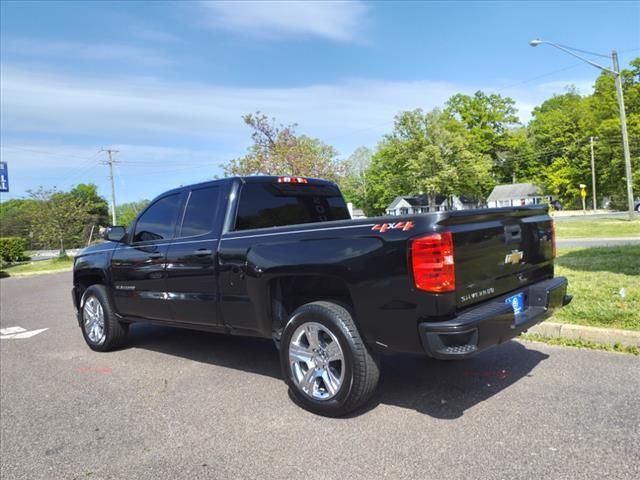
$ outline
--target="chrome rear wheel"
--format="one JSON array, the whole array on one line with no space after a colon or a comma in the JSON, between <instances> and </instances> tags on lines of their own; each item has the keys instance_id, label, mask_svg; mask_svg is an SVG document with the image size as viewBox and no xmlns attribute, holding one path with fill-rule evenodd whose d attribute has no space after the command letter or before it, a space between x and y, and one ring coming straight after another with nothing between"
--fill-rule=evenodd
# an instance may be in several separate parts
<instances>
[{"instance_id":1,"label":"chrome rear wheel","mask_svg":"<svg viewBox=\"0 0 640 480\"><path fill-rule=\"evenodd\" d=\"M316 322L306 322L299 326L294 332L288 347L289 364L294 382L300 391L315 400L328 400L332 398L339 392L345 378L345 357L337 337L325 326Z\"/></svg>"}]
</instances>

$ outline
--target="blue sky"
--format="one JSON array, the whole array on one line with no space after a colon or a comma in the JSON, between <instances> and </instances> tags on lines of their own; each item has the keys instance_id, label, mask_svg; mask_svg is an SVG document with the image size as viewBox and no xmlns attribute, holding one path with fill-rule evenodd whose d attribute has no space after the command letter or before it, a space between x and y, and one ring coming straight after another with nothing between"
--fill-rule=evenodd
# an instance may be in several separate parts
<instances>
[{"instance_id":1,"label":"blue sky","mask_svg":"<svg viewBox=\"0 0 640 480\"><path fill-rule=\"evenodd\" d=\"M640 2L305 2L5 2L0 3L1 158L9 163L11 192L1 199L20 197L39 186L66 189L79 182L95 182L105 198L109 192L101 148L117 148L116 186L118 202L149 198L177 185L203 181L221 173L220 165L245 153L251 135L240 116L260 109L282 123L297 123L299 131L334 145L345 159L357 146L375 147L383 134L391 130L394 115L403 110L441 106L454 93L496 92L516 99L522 122L529 120L532 107L571 85L588 94L599 71L549 46L529 47L528 40L537 37L603 54L618 48L623 66L640 54Z\"/></svg>"}]
</instances>

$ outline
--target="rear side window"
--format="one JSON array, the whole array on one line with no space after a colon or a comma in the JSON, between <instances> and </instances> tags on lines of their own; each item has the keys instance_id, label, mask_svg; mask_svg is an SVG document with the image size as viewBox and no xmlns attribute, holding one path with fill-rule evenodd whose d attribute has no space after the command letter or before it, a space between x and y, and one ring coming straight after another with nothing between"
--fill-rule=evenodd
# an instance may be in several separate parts
<instances>
[{"instance_id":1,"label":"rear side window","mask_svg":"<svg viewBox=\"0 0 640 480\"><path fill-rule=\"evenodd\" d=\"M205 234L213 230L216 211L218 204L219 187L209 187L191 191L190 195L188 199L184 215L180 235L182 237L187 237L201 235Z\"/></svg>"},{"instance_id":2,"label":"rear side window","mask_svg":"<svg viewBox=\"0 0 640 480\"><path fill-rule=\"evenodd\" d=\"M242 187L236 220L235 230L241 230L272 227L325 221L349 219L350 215L346 205L337 187L325 184L290 185L271 183L247 183Z\"/></svg>"},{"instance_id":3,"label":"rear side window","mask_svg":"<svg viewBox=\"0 0 640 480\"><path fill-rule=\"evenodd\" d=\"M174 194L162 198L150 206L142 215L138 220L136 224L133 242L142 242L146 241L171 239L173 236L176 218L180 201L180 194Z\"/></svg>"}]
</instances>

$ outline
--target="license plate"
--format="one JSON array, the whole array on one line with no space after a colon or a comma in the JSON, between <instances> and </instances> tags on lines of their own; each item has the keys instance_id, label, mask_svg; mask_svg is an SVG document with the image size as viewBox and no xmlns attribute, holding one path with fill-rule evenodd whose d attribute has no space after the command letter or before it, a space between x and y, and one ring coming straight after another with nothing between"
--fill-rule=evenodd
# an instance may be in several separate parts
<instances>
[{"instance_id":1,"label":"license plate","mask_svg":"<svg viewBox=\"0 0 640 480\"><path fill-rule=\"evenodd\" d=\"M524 293L521 292L515 295L509 297L505 299L505 303L511 305L516 316L524 311Z\"/></svg>"}]
</instances>

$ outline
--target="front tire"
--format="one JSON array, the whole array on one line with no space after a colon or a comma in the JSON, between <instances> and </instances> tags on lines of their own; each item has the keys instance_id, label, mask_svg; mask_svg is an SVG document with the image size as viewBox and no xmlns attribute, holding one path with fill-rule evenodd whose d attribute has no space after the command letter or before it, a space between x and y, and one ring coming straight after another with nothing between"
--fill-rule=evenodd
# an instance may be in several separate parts
<instances>
[{"instance_id":1,"label":"front tire","mask_svg":"<svg viewBox=\"0 0 640 480\"><path fill-rule=\"evenodd\" d=\"M374 394L380 375L379 360L370 353L360 336L350 312L342 306L329 301L318 301L301 306L294 313L284 329L281 341L280 358L283 375L292 395L306 409L319 414L329 416L342 416L364 405Z\"/></svg>"},{"instance_id":2,"label":"front tire","mask_svg":"<svg viewBox=\"0 0 640 480\"><path fill-rule=\"evenodd\" d=\"M81 319L80 326L86 343L92 350L104 352L119 348L124 344L128 330L128 324L120 322L116 314L105 286L96 284L87 288L83 295L81 300L80 311Z\"/></svg>"}]
</instances>

